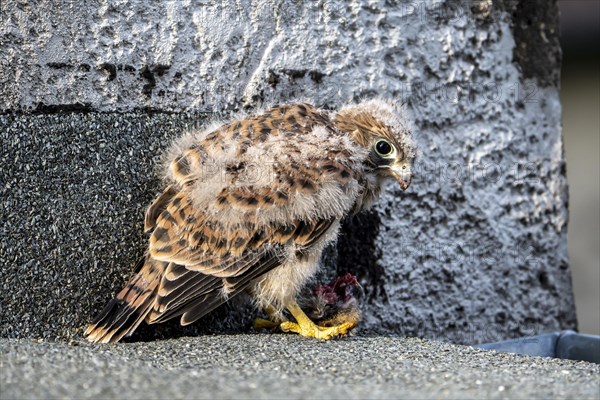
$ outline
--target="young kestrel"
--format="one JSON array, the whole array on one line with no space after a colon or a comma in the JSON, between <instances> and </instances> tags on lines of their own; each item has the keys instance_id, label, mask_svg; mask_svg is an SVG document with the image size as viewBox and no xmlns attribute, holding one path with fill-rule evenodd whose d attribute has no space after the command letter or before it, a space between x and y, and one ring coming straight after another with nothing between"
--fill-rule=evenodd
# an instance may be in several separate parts
<instances>
[{"instance_id":1,"label":"young kestrel","mask_svg":"<svg viewBox=\"0 0 600 400\"><path fill-rule=\"evenodd\" d=\"M316 271L323 249L337 237L341 220L346 216L364 209L375 201L385 180L392 177L405 190L410 183L415 148L401 109L381 100L370 100L359 104L346 106L335 112L323 110L306 103L287 104L186 135L175 143L167 154L164 173L167 186L145 213L145 229L150 235L148 251L135 276L108 304L84 333L91 342L116 342L127 335L131 335L142 321L151 324L178 317L182 326L192 323L242 291L249 292L257 305L268 312L271 323L286 331L323 339L345 334L356 325L355 319L332 326L318 326L309 319L296 302L296 296ZM285 320L285 308L295 321Z\"/></svg>"}]
</instances>

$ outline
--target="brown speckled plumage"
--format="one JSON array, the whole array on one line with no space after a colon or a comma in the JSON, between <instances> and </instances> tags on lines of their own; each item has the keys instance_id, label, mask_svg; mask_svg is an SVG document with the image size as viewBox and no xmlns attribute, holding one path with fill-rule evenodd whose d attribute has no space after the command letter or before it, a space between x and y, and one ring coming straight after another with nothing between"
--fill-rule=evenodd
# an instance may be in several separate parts
<instances>
[{"instance_id":1,"label":"brown speckled plumage","mask_svg":"<svg viewBox=\"0 0 600 400\"><path fill-rule=\"evenodd\" d=\"M414 149L408 129L400 111L384 101L373 100L343 108L338 112L328 112L304 103L289 104L187 134L175 143L166 155L165 174L166 188L146 211L145 228L150 235L148 254L136 274L98 316L85 332L89 340L96 342L115 342L132 333L141 322L156 323L180 316L181 325L192 323L233 296L244 290L249 291L260 307L272 309L273 321L284 321L282 311L290 306L301 288L315 272L323 248L336 238L340 220L350 213L359 211L375 201L384 179L395 178L404 189L409 185ZM394 152L382 156L375 148L388 150L387 143Z\"/></svg>"}]
</instances>

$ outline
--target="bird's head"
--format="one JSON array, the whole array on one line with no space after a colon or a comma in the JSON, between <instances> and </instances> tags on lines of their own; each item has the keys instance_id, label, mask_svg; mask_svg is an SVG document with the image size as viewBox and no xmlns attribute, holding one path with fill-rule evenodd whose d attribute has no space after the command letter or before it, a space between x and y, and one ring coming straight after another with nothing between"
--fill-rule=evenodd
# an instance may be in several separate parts
<instances>
[{"instance_id":1,"label":"bird's head","mask_svg":"<svg viewBox=\"0 0 600 400\"><path fill-rule=\"evenodd\" d=\"M407 189L412 179L412 167L416 154L415 146L411 136L411 131L403 109L389 102L375 99L344 107L335 115L335 124L338 129L349 134L356 143L366 149L368 153L365 163L366 171L374 177L379 184L389 178L395 179L403 190Z\"/></svg>"}]
</instances>

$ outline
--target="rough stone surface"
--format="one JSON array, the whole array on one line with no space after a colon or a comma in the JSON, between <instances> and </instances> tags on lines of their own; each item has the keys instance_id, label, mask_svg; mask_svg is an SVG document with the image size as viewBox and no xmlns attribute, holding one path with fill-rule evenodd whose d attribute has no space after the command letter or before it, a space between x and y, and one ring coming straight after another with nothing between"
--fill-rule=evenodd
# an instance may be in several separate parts
<instances>
[{"instance_id":1,"label":"rough stone surface","mask_svg":"<svg viewBox=\"0 0 600 400\"><path fill-rule=\"evenodd\" d=\"M69 337L77 333L124 282L143 249L142 218L144 209L161 185L152 173L155 156L184 130L200 126L207 112L251 109L259 103L283 101L300 97L326 107L376 95L404 100L413 117L416 137L422 152L411 188L405 193L391 186L374 210L348 222L336 249L330 251L328 275L350 271L358 275L368 294L363 329L435 338L458 343L486 342L576 327L566 246L567 198L557 82L561 52L556 41L557 9L555 2L490 2L421 1L412 3L320 1L310 2L214 2L170 1L154 5L128 0L112 3L40 1L36 4L7 0L0 2L0 128L0 190L2 311L0 315L0 335L8 337ZM137 338L246 328L251 315L241 299L193 326L142 329Z\"/></svg>"},{"instance_id":2,"label":"rough stone surface","mask_svg":"<svg viewBox=\"0 0 600 400\"><path fill-rule=\"evenodd\" d=\"M147 343L132 343L113 346L94 346L81 342L62 343L34 342L28 340L0 339L0 391L2 399L41 398L132 398L157 399L173 398L214 399L282 399L332 398L339 399L394 399L399 398L422 399L474 399L551 398L598 399L600 366L591 363L490 352L438 342L387 337L357 337L338 341L320 342L288 335L229 335L184 338Z\"/></svg>"}]
</instances>

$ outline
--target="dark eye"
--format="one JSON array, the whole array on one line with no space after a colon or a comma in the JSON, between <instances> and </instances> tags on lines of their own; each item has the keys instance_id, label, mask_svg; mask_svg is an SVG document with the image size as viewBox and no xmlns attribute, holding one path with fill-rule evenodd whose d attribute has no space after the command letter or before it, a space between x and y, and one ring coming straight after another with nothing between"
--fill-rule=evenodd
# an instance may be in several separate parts
<instances>
[{"instance_id":1,"label":"dark eye","mask_svg":"<svg viewBox=\"0 0 600 400\"><path fill-rule=\"evenodd\" d=\"M379 155L384 157L389 156L394 152L394 148L388 141L384 140L380 140L376 142L375 146L375 150Z\"/></svg>"}]
</instances>

